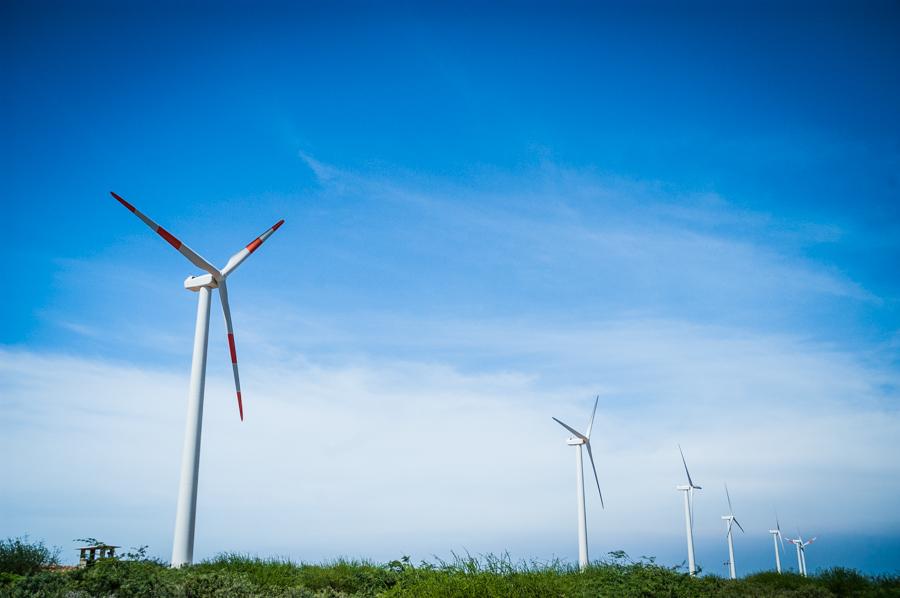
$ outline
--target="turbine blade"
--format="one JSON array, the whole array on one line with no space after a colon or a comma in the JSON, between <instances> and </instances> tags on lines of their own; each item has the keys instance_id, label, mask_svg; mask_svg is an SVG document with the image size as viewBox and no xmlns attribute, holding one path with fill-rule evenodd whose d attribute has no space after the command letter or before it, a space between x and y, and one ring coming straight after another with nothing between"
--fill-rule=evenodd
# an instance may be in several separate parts
<instances>
[{"instance_id":1,"label":"turbine blade","mask_svg":"<svg viewBox=\"0 0 900 598\"><path fill-rule=\"evenodd\" d=\"M783 535L780 528L780 524L777 512L777 509L775 513L776 517L776 528L778 537L780 541L782 553L785 552Z\"/></svg>"},{"instance_id":2,"label":"turbine blade","mask_svg":"<svg viewBox=\"0 0 900 598\"><path fill-rule=\"evenodd\" d=\"M226 326L227 336L233 370L234 380L240 418L243 422L243 413L242 398L237 360L233 329L232 321L225 280L223 279L219 284L220 297Z\"/></svg>"},{"instance_id":3,"label":"turbine blade","mask_svg":"<svg viewBox=\"0 0 900 598\"><path fill-rule=\"evenodd\" d=\"M601 502L601 507L605 509L604 500L603 502L602 492L600 488L599 480L595 466L594 460L592 454L591 446L589 440L586 443L587 450L595 478L596 483Z\"/></svg>"},{"instance_id":4,"label":"turbine blade","mask_svg":"<svg viewBox=\"0 0 900 598\"><path fill-rule=\"evenodd\" d=\"M574 429L558 419L554 417L551 418L558 423L574 435L579 438L583 440L587 441L586 437Z\"/></svg>"},{"instance_id":5,"label":"turbine blade","mask_svg":"<svg viewBox=\"0 0 900 598\"><path fill-rule=\"evenodd\" d=\"M811 544L817 539L817 537L813 537L813 538L809 540L804 543L804 546Z\"/></svg>"},{"instance_id":6,"label":"turbine blade","mask_svg":"<svg viewBox=\"0 0 900 598\"><path fill-rule=\"evenodd\" d=\"M694 487L686 462L685 458L683 454L683 451L679 443L678 447L681 454L681 456L689 484L692 487Z\"/></svg>"},{"instance_id":7,"label":"turbine blade","mask_svg":"<svg viewBox=\"0 0 900 598\"><path fill-rule=\"evenodd\" d=\"M725 484L725 488L729 509L729 513L732 517L734 515L733 510L732 503L730 497L729 491L728 490L727 483Z\"/></svg>"},{"instance_id":8,"label":"turbine blade","mask_svg":"<svg viewBox=\"0 0 900 598\"><path fill-rule=\"evenodd\" d=\"M589 425L587 429L586 434L587 439L589 439L591 435L592 428L599 400L599 395L597 395L591 418L590 419Z\"/></svg>"},{"instance_id":9,"label":"turbine blade","mask_svg":"<svg viewBox=\"0 0 900 598\"><path fill-rule=\"evenodd\" d=\"M740 528L743 533L746 533L744 529L736 518L733 519L733 520L736 525Z\"/></svg>"},{"instance_id":10,"label":"turbine blade","mask_svg":"<svg viewBox=\"0 0 900 598\"><path fill-rule=\"evenodd\" d=\"M282 218L275 224L230 258L226 264L222 271L222 277L226 276L240 265L249 255L255 251L285 222Z\"/></svg>"},{"instance_id":11,"label":"turbine blade","mask_svg":"<svg viewBox=\"0 0 900 598\"><path fill-rule=\"evenodd\" d=\"M222 273L207 261L170 233L151 219L139 211L132 205L114 192L110 192L113 197L145 223L150 228L165 240L197 267L209 273L217 280L222 277Z\"/></svg>"}]
</instances>

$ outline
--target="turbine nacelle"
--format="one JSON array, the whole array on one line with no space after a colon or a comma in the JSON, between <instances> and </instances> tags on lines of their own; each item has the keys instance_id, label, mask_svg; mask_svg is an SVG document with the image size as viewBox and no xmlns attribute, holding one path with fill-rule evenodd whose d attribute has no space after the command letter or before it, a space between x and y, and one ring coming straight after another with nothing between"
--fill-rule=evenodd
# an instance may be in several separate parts
<instances>
[{"instance_id":1,"label":"turbine nacelle","mask_svg":"<svg viewBox=\"0 0 900 598\"><path fill-rule=\"evenodd\" d=\"M566 440L567 445L572 446L583 445L587 443L587 439L575 437L571 437Z\"/></svg>"},{"instance_id":2,"label":"turbine nacelle","mask_svg":"<svg viewBox=\"0 0 900 598\"><path fill-rule=\"evenodd\" d=\"M195 292L197 292L202 288L218 288L219 282L213 275L209 273L197 276L189 276L184 282L185 289Z\"/></svg>"}]
</instances>

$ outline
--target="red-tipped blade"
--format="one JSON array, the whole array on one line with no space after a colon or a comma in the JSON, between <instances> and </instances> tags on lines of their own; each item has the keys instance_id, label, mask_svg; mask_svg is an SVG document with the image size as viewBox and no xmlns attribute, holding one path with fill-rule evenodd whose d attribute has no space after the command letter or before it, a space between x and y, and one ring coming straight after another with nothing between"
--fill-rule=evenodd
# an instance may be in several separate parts
<instances>
[{"instance_id":1,"label":"red-tipped blade","mask_svg":"<svg viewBox=\"0 0 900 598\"><path fill-rule=\"evenodd\" d=\"M188 259L192 263L199 268L211 274L217 279L221 277L221 273L216 268L173 235L137 209L131 204L114 192L109 192L113 197L145 223L149 228L155 232Z\"/></svg>"},{"instance_id":2,"label":"red-tipped blade","mask_svg":"<svg viewBox=\"0 0 900 598\"><path fill-rule=\"evenodd\" d=\"M227 288L224 279L219 284L220 297L226 326L227 338L233 370L234 380L240 418L243 422L243 408L242 399L235 342L230 309L228 298Z\"/></svg>"},{"instance_id":3,"label":"red-tipped blade","mask_svg":"<svg viewBox=\"0 0 900 598\"><path fill-rule=\"evenodd\" d=\"M222 275L226 276L240 265L250 254L254 252L279 228L284 224L283 218L259 236L230 258L226 265L222 270Z\"/></svg>"}]
</instances>

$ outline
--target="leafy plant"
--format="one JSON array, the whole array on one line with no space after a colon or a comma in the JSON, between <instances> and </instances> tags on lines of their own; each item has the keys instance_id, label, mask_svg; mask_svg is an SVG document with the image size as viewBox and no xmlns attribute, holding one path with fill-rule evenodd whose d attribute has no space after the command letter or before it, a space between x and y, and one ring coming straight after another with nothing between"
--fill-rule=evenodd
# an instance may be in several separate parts
<instances>
[{"instance_id":1,"label":"leafy plant","mask_svg":"<svg viewBox=\"0 0 900 598\"><path fill-rule=\"evenodd\" d=\"M30 542L27 536L17 538L8 538L0 541L0 573L6 573L18 575L25 575L38 572L47 567L59 564L60 547L49 548L42 541Z\"/></svg>"}]
</instances>

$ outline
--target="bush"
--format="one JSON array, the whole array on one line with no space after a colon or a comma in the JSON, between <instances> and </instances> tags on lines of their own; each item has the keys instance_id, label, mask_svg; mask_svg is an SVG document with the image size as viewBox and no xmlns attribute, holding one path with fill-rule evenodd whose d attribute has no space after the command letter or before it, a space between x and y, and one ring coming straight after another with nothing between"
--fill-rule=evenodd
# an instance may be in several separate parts
<instances>
[{"instance_id":1,"label":"bush","mask_svg":"<svg viewBox=\"0 0 900 598\"><path fill-rule=\"evenodd\" d=\"M18 538L8 538L0 541L0 573L6 573L20 575L26 575L38 572L47 567L59 564L59 555L61 549L57 547L49 548L42 542L31 543L26 536Z\"/></svg>"},{"instance_id":2,"label":"bush","mask_svg":"<svg viewBox=\"0 0 900 598\"><path fill-rule=\"evenodd\" d=\"M72 591L65 576L57 572L44 571L28 576L20 576L10 585L0 590L0 596L7 598L29 598L37 596L44 598L89 598L86 593Z\"/></svg>"},{"instance_id":3,"label":"bush","mask_svg":"<svg viewBox=\"0 0 900 598\"><path fill-rule=\"evenodd\" d=\"M127 596L137 598L153 598L161 596L178 596L178 586L172 579L168 568L158 563L150 561L122 561L115 559L104 559L95 562L93 565L72 571L64 576L69 578L71 588L86 592L89 596Z\"/></svg>"},{"instance_id":4,"label":"bush","mask_svg":"<svg viewBox=\"0 0 900 598\"><path fill-rule=\"evenodd\" d=\"M264 595L243 575L230 573L223 571L213 571L204 573L185 575L183 580L182 587L185 598L251 598Z\"/></svg>"},{"instance_id":5,"label":"bush","mask_svg":"<svg viewBox=\"0 0 900 598\"><path fill-rule=\"evenodd\" d=\"M871 583L865 576L854 570L838 567L820 573L816 577L828 590L840 596L855 596L862 595L871 588Z\"/></svg>"}]
</instances>

